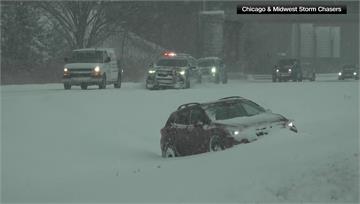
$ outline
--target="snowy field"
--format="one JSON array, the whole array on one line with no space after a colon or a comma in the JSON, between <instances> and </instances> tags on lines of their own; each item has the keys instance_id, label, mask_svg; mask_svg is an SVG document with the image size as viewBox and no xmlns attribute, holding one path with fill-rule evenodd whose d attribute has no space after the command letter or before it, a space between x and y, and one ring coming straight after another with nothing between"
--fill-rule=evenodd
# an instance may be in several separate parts
<instances>
[{"instance_id":1,"label":"snowy field","mask_svg":"<svg viewBox=\"0 0 360 204\"><path fill-rule=\"evenodd\" d=\"M108 86L107 90L98 90L95 86L85 91L76 86L70 90L64 90L62 84L26 85L15 85L1 86L1 185L1 201L5 203L10 202L103 203L107 202L126 203L258 203L289 203L312 202L359 203L359 81L350 80L338 81L335 75L322 75L314 82L305 81L301 83L274 83L267 81L247 81L231 80L225 85L206 84L196 85L187 90L171 90L147 91L141 83L123 83L121 90ZM239 145L226 151L169 159L161 159L160 144L160 132L170 113L183 103L192 102L204 102L234 95L238 95L251 99L263 106L294 120L299 131L298 135L287 131L275 132L252 143Z\"/></svg>"}]
</instances>

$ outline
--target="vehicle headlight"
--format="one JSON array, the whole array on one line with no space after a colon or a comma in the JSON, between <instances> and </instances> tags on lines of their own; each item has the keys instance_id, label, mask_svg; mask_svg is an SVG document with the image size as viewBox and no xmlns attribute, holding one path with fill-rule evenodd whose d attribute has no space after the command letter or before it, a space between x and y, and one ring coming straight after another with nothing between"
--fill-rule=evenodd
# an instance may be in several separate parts
<instances>
[{"instance_id":1,"label":"vehicle headlight","mask_svg":"<svg viewBox=\"0 0 360 204\"><path fill-rule=\"evenodd\" d=\"M340 76L343 74L340 72L337 74Z\"/></svg>"},{"instance_id":2,"label":"vehicle headlight","mask_svg":"<svg viewBox=\"0 0 360 204\"><path fill-rule=\"evenodd\" d=\"M216 67L212 67L211 70L212 73L216 73Z\"/></svg>"},{"instance_id":3,"label":"vehicle headlight","mask_svg":"<svg viewBox=\"0 0 360 204\"><path fill-rule=\"evenodd\" d=\"M231 137L235 137L239 135L240 132L239 129L238 129L234 127L226 127L226 128L230 134Z\"/></svg>"},{"instance_id":4,"label":"vehicle headlight","mask_svg":"<svg viewBox=\"0 0 360 204\"><path fill-rule=\"evenodd\" d=\"M289 67L288 72L292 72L292 68L291 70Z\"/></svg>"},{"instance_id":5,"label":"vehicle headlight","mask_svg":"<svg viewBox=\"0 0 360 204\"><path fill-rule=\"evenodd\" d=\"M69 71L68 68L64 68L64 72L68 72Z\"/></svg>"},{"instance_id":6,"label":"vehicle headlight","mask_svg":"<svg viewBox=\"0 0 360 204\"><path fill-rule=\"evenodd\" d=\"M276 72L279 72L279 69L276 69Z\"/></svg>"},{"instance_id":7,"label":"vehicle headlight","mask_svg":"<svg viewBox=\"0 0 360 204\"><path fill-rule=\"evenodd\" d=\"M98 66L97 65L94 69L94 71L98 73L99 71L100 73L100 67Z\"/></svg>"},{"instance_id":8,"label":"vehicle headlight","mask_svg":"<svg viewBox=\"0 0 360 204\"><path fill-rule=\"evenodd\" d=\"M355 72L352 74L355 76L358 74Z\"/></svg>"},{"instance_id":9,"label":"vehicle headlight","mask_svg":"<svg viewBox=\"0 0 360 204\"><path fill-rule=\"evenodd\" d=\"M155 72L155 70L149 70L148 73L150 74L154 74Z\"/></svg>"},{"instance_id":10,"label":"vehicle headlight","mask_svg":"<svg viewBox=\"0 0 360 204\"><path fill-rule=\"evenodd\" d=\"M288 125L288 127L294 127L294 126L293 122L289 122Z\"/></svg>"},{"instance_id":11,"label":"vehicle headlight","mask_svg":"<svg viewBox=\"0 0 360 204\"><path fill-rule=\"evenodd\" d=\"M183 70L178 73L181 75L185 75L185 71Z\"/></svg>"},{"instance_id":12,"label":"vehicle headlight","mask_svg":"<svg viewBox=\"0 0 360 204\"><path fill-rule=\"evenodd\" d=\"M292 131L297 133L298 131L293 122L291 121L290 120L287 124L288 128Z\"/></svg>"}]
</instances>

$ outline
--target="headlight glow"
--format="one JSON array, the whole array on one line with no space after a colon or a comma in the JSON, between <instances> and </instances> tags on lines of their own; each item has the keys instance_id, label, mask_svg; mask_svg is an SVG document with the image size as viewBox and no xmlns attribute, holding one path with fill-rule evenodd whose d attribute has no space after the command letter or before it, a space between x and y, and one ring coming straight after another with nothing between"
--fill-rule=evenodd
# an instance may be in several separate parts
<instances>
[{"instance_id":1,"label":"headlight glow","mask_svg":"<svg viewBox=\"0 0 360 204\"><path fill-rule=\"evenodd\" d=\"M185 75L185 71L183 70L179 72L181 75Z\"/></svg>"},{"instance_id":2,"label":"headlight glow","mask_svg":"<svg viewBox=\"0 0 360 204\"><path fill-rule=\"evenodd\" d=\"M238 137L240 133L240 130L238 128L234 127L226 127L227 131L229 132L229 136L234 137Z\"/></svg>"},{"instance_id":3,"label":"headlight glow","mask_svg":"<svg viewBox=\"0 0 360 204\"><path fill-rule=\"evenodd\" d=\"M276 69L276 72L279 72L279 69Z\"/></svg>"},{"instance_id":4,"label":"headlight glow","mask_svg":"<svg viewBox=\"0 0 360 204\"><path fill-rule=\"evenodd\" d=\"M343 74L340 72L337 74L340 76Z\"/></svg>"},{"instance_id":5,"label":"headlight glow","mask_svg":"<svg viewBox=\"0 0 360 204\"><path fill-rule=\"evenodd\" d=\"M155 70L149 70L148 73L150 74L154 74L155 72Z\"/></svg>"},{"instance_id":6,"label":"headlight glow","mask_svg":"<svg viewBox=\"0 0 360 204\"><path fill-rule=\"evenodd\" d=\"M212 73L216 73L216 67L212 67L211 70Z\"/></svg>"},{"instance_id":7,"label":"headlight glow","mask_svg":"<svg viewBox=\"0 0 360 204\"><path fill-rule=\"evenodd\" d=\"M97 65L94 69L95 72L100 72L100 67L98 66Z\"/></svg>"},{"instance_id":8,"label":"headlight glow","mask_svg":"<svg viewBox=\"0 0 360 204\"><path fill-rule=\"evenodd\" d=\"M289 67L288 72L292 72L292 68L291 70Z\"/></svg>"},{"instance_id":9,"label":"headlight glow","mask_svg":"<svg viewBox=\"0 0 360 204\"><path fill-rule=\"evenodd\" d=\"M288 123L288 125L289 127L293 127L293 125L294 127L293 122L292 122Z\"/></svg>"},{"instance_id":10,"label":"headlight glow","mask_svg":"<svg viewBox=\"0 0 360 204\"><path fill-rule=\"evenodd\" d=\"M355 76L358 74L355 72L352 74Z\"/></svg>"},{"instance_id":11,"label":"headlight glow","mask_svg":"<svg viewBox=\"0 0 360 204\"><path fill-rule=\"evenodd\" d=\"M64 68L64 72L68 72L68 68Z\"/></svg>"}]
</instances>

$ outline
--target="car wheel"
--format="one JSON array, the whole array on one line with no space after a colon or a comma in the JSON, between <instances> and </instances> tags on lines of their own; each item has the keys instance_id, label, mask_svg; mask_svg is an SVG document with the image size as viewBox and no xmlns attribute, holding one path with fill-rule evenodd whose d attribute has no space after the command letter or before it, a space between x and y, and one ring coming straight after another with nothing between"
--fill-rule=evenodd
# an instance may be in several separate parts
<instances>
[{"instance_id":1,"label":"car wheel","mask_svg":"<svg viewBox=\"0 0 360 204\"><path fill-rule=\"evenodd\" d=\"M272 77L272 82L276 82L277 80L275 76Z\"/></svg>"},{"instance_id":2,"label":"car wheel","mask_svg":"<svg viewBox=\"0 0 360 204\"><path fill-rule=\"evenodd\" d=\"M189 89L190 87L190 79L187 78L186 81L186 88Z\"/></svg>"},{"instance_id":3,"label":"car wheel","mask_svg":"<svg viewBox=\"0 0 360 204\"><path fill-rule=\"evenodd\" d=\"M99 89L106 89L106 75L104 74L102 78L102 80L100 84L99 85Z\"/></svg>"},{"instance_id":4,"label":"car wheel","mask_svg":"<svg viewBox=\"0 0 360 204\"><path fill-rule=\"evenodd\" d=\"M202 75L199 74L197 78L197 83L201 84L202 82Z\"/></svg>"},{"instance_id":5,"label":"car wheel","mask_svg":"<svg viewBox=\"0 0 360 204\"><path fill-rule=\"evenodd\" d=\"M121 88L121 84L122 78L121 80L121 75L120 71L119 71L117 80L115 84L114 83L114 88Z\"/></svg>"},{"instance_id":6,"label":"car wheel","mask_svg":"<svg viewBox=\"0 0 360 204\"><path fill-rule=\"evenodd\" d=\"M224 73L222 81L223 84L227 84L228 80L227 73Z\"/></svg>"},{"instance_id":7,"label":"car wheel","mask_svg":"<svg viewBox=\"0 0 360 204\"><path fill-rule=\"evenodd\" d=\"M174 145L168 145L164 148L166 149L162 152L162 157L166 158L177 157L176 149L172 146Z\"/></svg>"},{"instance_id":8,"label":"car wheel","mask_svg":"<svg viewBox=\"0 0 360 204\"><path fill-rule=\"evenodd\" d=\"M215 83L218 84L220 83L220 78L219 74L216 74L215 77Z\"/></svg>"},{"instance_id":9,"label":"car wheel","mask_svg":"<svg viewBox=\"0 0 360 204\"><path fill-rule=\"evenodd\" d=\"M67 83L64 83L64 89L67 90L71 89L71 84Z\"/></svg>"},{"instance_id":10,"label":"car wheel","mask_svg":"<svg viewBox=\"0 0 360 204\"><path fill-rule=\"evenodd\" d=\"M210 138L209 145L209 152L214 152L224 150L224 146L221 143L221 141L219 137L217 136L213 136Z\"/></svg>"},{"instance_id":11,"label":"car wheel","mask_svg":"<svg viewBox=\"0 0 360 204\"><path fill-rule=\"evenodd\" d=\"M81 86L81 89L86 90L88 86L86 83L83 83L79 86Z\"/></svg>"}]
</instances>

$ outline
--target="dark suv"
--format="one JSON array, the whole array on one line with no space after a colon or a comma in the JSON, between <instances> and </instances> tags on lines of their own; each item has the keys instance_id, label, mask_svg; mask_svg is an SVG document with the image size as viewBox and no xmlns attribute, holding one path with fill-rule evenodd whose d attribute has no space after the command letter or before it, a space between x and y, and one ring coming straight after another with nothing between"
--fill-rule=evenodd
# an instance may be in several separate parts
<instances>
[{"instance_id":1,"label":"dark suv","mask_svg":"<svg viewBox=\"0 0 360 204\"><path fill-rule=\"evenodd\" d=\"M205 57L203 58L199 58L198 61L199 76L198 80L201 84L202 81L208 81L218 83L222 82L223 84L227 83L228 78L227 75L226 68L224 63L223 60L218 57Z\"/></svg>"},{"instance_id":2,"label":"dark suv","mask_svg":"<svg viewBox=\"0 0 360 204\"><path fill-rule=\"evenodd\" d=\"M302 75L302 71L300 63L301 62L297 59L282 59L278 61L273 70L272 76L272 80L273 82L280 81L278 82L285 81L289 81L290 79L293 81L302 81L303 77Z\"/></svg>"},{"instance_id":3,"label":"dark suv","mask_svg":"<svg viewBox=\"0 0 360 204\"><path fill-rule=\"evenodd\" d=\"M349 78L351 78L357 80L359 79L359 68L358 68L354 65L343 65L342 69L341 70L338 74L338 78L339 80L343 80Z\"/></svg>"},{"instance_id":4,"label":"dark suv","mask_svg":"<svg viewBox=\"0 0 360 204\"><path fill-rule=\"evenodd\" d=\"M295 132L298 132L292 121L279 114L272 113L250 100L236 96L223 98L217 101L204 103L190 103L179 106L177 110L171 114L165 125L161 130L161 137L160 144L163 157L172 157L189 155L226 149L238 144L251 142L258 139L259 136L268 134L269 129L276 127L286 127Z\"/></svg>"}]
</instances>

